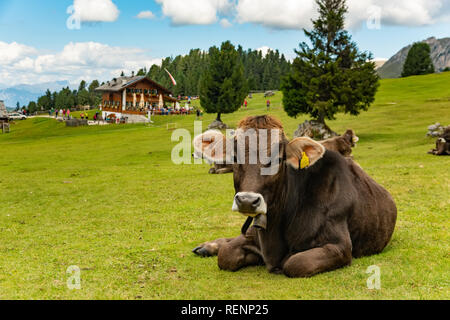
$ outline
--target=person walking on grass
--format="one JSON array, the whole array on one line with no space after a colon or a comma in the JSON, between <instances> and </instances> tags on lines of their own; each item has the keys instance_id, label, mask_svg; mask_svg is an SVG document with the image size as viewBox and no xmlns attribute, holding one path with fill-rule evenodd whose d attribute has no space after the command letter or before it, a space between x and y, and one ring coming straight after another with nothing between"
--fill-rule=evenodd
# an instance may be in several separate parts
<instances>
[{"instance_id":1,"label":"person walking on grass","mask_svg":"<svg viewBox=\"0 0 450 320\"><path fill-rule=\"evenodd\" d=\"M57 108L55 111L55 119L59 118L58 117L59 110Z\"/></svg>"},{"instance_id":2,"label":"person walking on grass","mask_svg":"<svg viewBox=\"0 0 450 320\"><path fill-rule=\"evenodd\" d=\"M70 109L67 109L67 114L68 120L72 119L70 117Z\"/></svg>"},{"instance_id":3,"label":"person walking on grass","mask_svg":"<svg viewBox=\"0 0 450 320\"><path fill-rule=\"evenodd\" d=\"M63 120L66 120L66 109L63 109Z\"/></svg>"},{"instance_id":4,"label":"person walking on grass","mask_svg":"<svg viewBox=\"0 0 450 320\"><path fill-rule=\"evenodd\" d=\"M271 110L270 109L271 104L270 100L267 100L267 111Z\"/></svg>"}]
</instances>

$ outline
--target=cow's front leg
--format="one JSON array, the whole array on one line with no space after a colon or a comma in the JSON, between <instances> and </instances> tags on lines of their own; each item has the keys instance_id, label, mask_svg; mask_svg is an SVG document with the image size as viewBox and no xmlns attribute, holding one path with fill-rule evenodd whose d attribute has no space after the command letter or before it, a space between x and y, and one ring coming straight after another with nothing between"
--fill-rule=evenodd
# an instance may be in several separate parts
<instances>
[{"instance_id":1,"label":"cow's front leg","mask_svg":"<svg viewBox=\"0 0 450 320\"><path fill-rule=\"evenodd\" d=\"M212 257L217 255L221 246L233 240L233 238L222 238L224 239L219 239L214 241L206 242L198 246L194 249L192 251L193 253L202 257Z\"/></svg>"},{"instance_id":2,"label":"cow's front leg","mask_svg":"<svg viewBox=\"0 0 450 320\"><path fill-rule=\"evenodd\" d=\"M263 265L263 260L259 248L254 239L256 238L252 235L255 229L251 228L246 236L242 235L226 243L220 247L218 254L218 264L220 269L230 271L236 271L244 267L255 265Z\"/></svg>"},{"instance_id":3,"label":"cow's front leg","mask_svg":"<svg viewBox=\"0 0 450 320\"><path fill-rule=\"evenodd\" d=\"M285 275L292 278L303 277L310 277L316 274L337 269L351 264L352 258L352 253L351 244L348 243L344 244L328 244L322 247L312 249L292 255L286 261L283 265L283 271Z\"/></svg>"},{"instance_id":4,"label":"cow's front leg","mask_svg":"<svg viewBox=\"0 0 450 320\"><path fill-rule=\"evenodd\" d=\"M233 169L231 168L223 168L221 169L216 170L218 169L216 169L215 173L218 174L225 174L232 173L233 171Z\"/></svg>"}]
</instances>

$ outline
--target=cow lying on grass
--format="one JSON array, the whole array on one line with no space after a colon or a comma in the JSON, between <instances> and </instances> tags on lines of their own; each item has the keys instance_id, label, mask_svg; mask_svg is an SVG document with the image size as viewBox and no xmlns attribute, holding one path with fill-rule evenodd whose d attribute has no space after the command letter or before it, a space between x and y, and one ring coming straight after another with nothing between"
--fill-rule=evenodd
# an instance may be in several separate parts
<instances>
[{"instance_id":1,"label":"cow lying on grass","mask_svg":"<svg viewBox=\"0 0 450 320\"><path fill-rule=\"evenodd\" d=\"M345 134L341 136L335 137L325 140L318 142L324 145L327 150L334 151L339 153L345 157L351 157L352 153L352 148L354 148L359 139L356 135L353 130L347 130ZM212 167L209 171L210 174L225 174L233 172L233 165L227 164L222 164L214 163L214 167Z\"/></svg>"},{"instance_id":2,"label":"cow lying on grass","mask_svg":"<svg viewBox=\"0 0 450 320\"><path fill-rule=\"evenodd\" d=\"M436 148L428 152L430 154L441 156L448 155L450 155L450 127L447 127L441 137L436 141Z\"/></svg>"},{"instance_id":3,"label":"cow lying on grass","mask_svg":"<svg viewBox=\"0 0 450 320\"><path fill-rule=\"evenodd\" d=\"M222 270L236 271L246 266L265 265L270 273L283 273L290 277L306 277L350 265L353 257L360 257L380 253L390 241L395 226L397 213L396 206L390 194L367 175L357 164L336 152L327 150L320 144L308 138L299 138L289 141L285 137L281 123L271 116L245 118L239 126L241 132L218 154L216 148L211 148L214 144L226 142L226 138L219 132L207 132L195 139L196 152L201 152L205 158L218 162L228 155L227 148L235 148L240 134L265 129L279 134L278 143L266 143L269 152L278 156L278 170L272 175L262 175L263 170L271 164L265 163L249 164L247 160L251 148L256 147L249 144L249 139L244 139L247 157L243 164L235 163L233 167L235 191L233 210L255 219L254 225L247 230L243 227L243 234L233 239L221 239L205 243L194 249L194 253L203 257L218 255L218 265Z\"/></svg>"},{"instance_id":4,"label":"cow lying on grass","mask_svg":"<svg viewBox=\"0 0 450 320\"><path fill-rule=\"evenodd\" d=\"M319 142L328 150L337 152L346 157L351 157L352 152L352 148L354 148L359 139L356 135L353 130L347 130L345 134L341 136L336 137L325 140Z\"/></svg>"}]
</instances>

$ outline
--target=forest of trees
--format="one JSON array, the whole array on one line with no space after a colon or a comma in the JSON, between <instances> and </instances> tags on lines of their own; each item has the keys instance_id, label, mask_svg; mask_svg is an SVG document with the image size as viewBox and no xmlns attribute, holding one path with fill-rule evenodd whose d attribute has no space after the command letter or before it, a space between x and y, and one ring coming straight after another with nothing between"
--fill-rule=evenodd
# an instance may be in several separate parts
<instances>
[{"instance_id":1,"label":"forest of trees","mask_svg":"<svg viewBox=\"0 0 450 320\"><path fill-rule=\"evenodd\" d=\"M37 102L32 101L28 105L27 110L31 113L42 110L50 110L58 108L73 108L77 106L84 106L88 105L93 106L97 106L101 100L101 94L95 91L96 88L100 86L98 79L93 81L88 85L84 80L80 82L78 90L72 90L68 87L64 88L58 92L52 92L49 90L42 96L38 98Z\"/></svg>"},{"instance_id":2,"label":"forest of trees","mask_svg":"<svg viewBox=\"0 0 450 320\"><path fill-rule=\"evenodd\" d=\"M200 81L205 70L205 67L209 65L209 53L201 51L200 49L194 49L187 55L173 58L169 57L163 60L161 66L153 65L147 73L147 76L172 91L176 95L194 96L199 95L200 87ZM244 75L248 82L250 91L278 90L280 87L281 78L290 72L291 64L278 50L274 51L270 50L264 56L260 50L250 50L245 51L242 46L238 46L237 51L244 67ZM165 70L166 69L173 75L177 82L177 86L173 85ZM137 74L145 74L146 70L142 69Z\"/></svg>"},{"instance_id":3,"label":"forest of trees","mask_svg":"<svg viewBox=\"0 0 450 320\"><path fill-rule=\"evenodd\" d=\"M200 94L200 82L207 66L209 65L209 53L196 49L192 49L188 55L182 56L180 55L174 58L170 57L163 60L161 66L155 65L151 66L150 70L143 68L131 74L138 76L142 76L146 75L153 80L172 91L175 96L196 96ZM291 69L291 63L278 50L274 51L270 50L265 55L259 50L250 50L245 51L241 46L237 46L237 51L244 68L244 76L248 82L248 90L253 91L278 90L283 76L287 75ZM58 92L50 92L49 90L35 102L30 102L27 108L30 113L41 110L49 110L62 107L69 108L86 105L97 106L101 100L101 95L93 90L100 85L99 81L95 80L89 85L83 80L80 84L78 90L72 90L68 87ZM175 87L165 70L166 69L173 75L177 82ZM124 71L119 76L125 76Z\"/></svg>"}]
</instances>

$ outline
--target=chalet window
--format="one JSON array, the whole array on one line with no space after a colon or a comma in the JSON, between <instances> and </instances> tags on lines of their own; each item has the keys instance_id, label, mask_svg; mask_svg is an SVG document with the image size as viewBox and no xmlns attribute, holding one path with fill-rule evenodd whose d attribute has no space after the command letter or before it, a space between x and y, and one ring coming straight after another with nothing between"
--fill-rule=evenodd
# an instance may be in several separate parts
<instances>
[{"instance_id":1,"label":"chalet window","mask_svg":"<svg viewBox=\"0 0 450 320\"><path fill-rule=\"evenodd\" d=\"M148 94L148 90L146 89L144 89L144 94Z\"/></svg>"}]
</instances>

